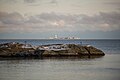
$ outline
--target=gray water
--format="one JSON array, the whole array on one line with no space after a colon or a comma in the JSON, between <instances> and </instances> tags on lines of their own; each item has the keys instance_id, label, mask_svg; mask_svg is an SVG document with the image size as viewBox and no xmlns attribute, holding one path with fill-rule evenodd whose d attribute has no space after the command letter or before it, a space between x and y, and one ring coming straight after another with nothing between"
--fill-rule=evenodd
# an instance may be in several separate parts
<instances>
[{"instance_id":1,"label":"gray water","mask_svg":"<svg viewBox=\"0 0 120 80\"><path fill-rule=\"evenodd\" d=\"M63 43L67 44L68 43L81 44L82 41L82 45L89 44L104 51L106 55L104 57L96 58L74 58L76 57L70 58L49 58L37 59L29 58L25 59L15 58L0 58L0 80L120 80L120 40L0 40L0 43L13 42L18 42L23 43L26 41L30 44L35 45L48 44Z\"/></svg>"},{"instance_id":2,"label":"gray water","mask_svg":"<svg viewBox=\"0 0 120 80\"><path fill-rule=\"evenodd\" d=\"M80 59L76 58L60 59L62 58L57 59L53 58L41 59L4 59L0 60L0 80L120 80L120 54L107 54L103 57L99 58L90 58L92 59L86 58Z\"/></svg>"}]
</instances>

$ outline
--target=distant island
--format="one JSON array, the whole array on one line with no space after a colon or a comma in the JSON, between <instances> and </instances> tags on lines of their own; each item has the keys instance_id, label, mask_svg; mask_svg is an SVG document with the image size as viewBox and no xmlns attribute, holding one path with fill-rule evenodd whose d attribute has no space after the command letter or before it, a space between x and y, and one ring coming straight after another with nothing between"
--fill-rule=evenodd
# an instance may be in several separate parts
<instances>
[{"instance_id":1,"label":"distant island","mask_svg":"<svg viewBox=\"0 0 120 80\"><path fill-rule=\"evenodd\" d=\"M79 56L77 57L86 56L103 56L105 55L103 51L94 47L90 45L85 45L85 46L78 44L52 44L44 45L34 46L29 44L25 44L14 42L10 42L12 43L8 43L0 44L0 57L50 57L55 56L53 57L69 56Z\"/></svg>"},{"instance_id":2,"label":"distant island","mask_svg":"<svg viewBox=\"0 0 120 80\"><path fill-rule=\"evenodd\" d=\"M71 36L73 37L58 37L58 35L53 36L55 37L51 37L48 39L81 39L77 37L75 37Z\"/></svg>"}]
</instances>

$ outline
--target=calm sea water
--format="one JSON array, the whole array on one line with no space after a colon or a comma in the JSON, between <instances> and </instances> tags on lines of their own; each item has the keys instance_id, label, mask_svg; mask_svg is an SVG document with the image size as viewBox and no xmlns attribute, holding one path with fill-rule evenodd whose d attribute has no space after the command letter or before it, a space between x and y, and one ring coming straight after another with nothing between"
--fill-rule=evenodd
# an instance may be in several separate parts
<instances>
[{"instance_id":1,"label":"calm sea water","mask_svg":"<svg viewBox=\"0 0 120 80\"><path fill-rule=\"evenodd\" d=\"M11 59L5 58L7 59L0 59L0 80L120 80L120 40L0 40L0 43L11 42L13 41L18 42L25 43L23 42L27 41L27 43L35 45L45 44L62 43L73 43L85 45L88 44L92 45L104 51L107 54L103 57L97 58L80 58L82 59L76 58L57 58L35 59L21 59L19 58Z\"/></svg>"}]
</instances>

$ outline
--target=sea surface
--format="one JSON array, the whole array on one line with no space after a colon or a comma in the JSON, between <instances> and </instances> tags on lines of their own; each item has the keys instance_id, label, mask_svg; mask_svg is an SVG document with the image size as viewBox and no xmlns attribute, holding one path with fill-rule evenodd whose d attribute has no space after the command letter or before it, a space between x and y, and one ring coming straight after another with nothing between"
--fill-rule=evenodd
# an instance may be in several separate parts
<instances>
[{"instance_id":1,"label":"sea surface","mask_svg":"<svg viewBox=\"0 0 120 80\"><path fill-rule=\"evenodd\" d=\"M10 39L12 40L0 40L0 43L12 42L16 42L25 43L25 42L29 44L35 45L54 44L63 44L63 43L67 44L71 43L75 44L88 45L88 44L98 48L99 49L103 50L105 54L106 55L102 57L80 58L73 57L59 58L44 58L40 59L36 58L0 58L0 80L120 80L120 41L119 39L113 40L103 40L105 39L98 40L100 39L92 40L85 39L83 40L46 40L48 39L35 40L31 39L27 40L28 39L20 40L16 40Z\"/></svg>"}]
</instances>

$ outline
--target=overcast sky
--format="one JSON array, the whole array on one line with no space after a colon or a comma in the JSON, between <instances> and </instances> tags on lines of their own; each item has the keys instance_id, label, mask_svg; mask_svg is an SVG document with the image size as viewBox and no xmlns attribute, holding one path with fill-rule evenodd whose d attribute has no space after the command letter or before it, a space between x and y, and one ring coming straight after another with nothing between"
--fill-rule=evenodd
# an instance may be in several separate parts
<instances>
[{"instance_id":1,"label":"overcast sky","mask_svg":"<svg viewBox=\"0 0 120 80\"><path fill-rule=\"evenodd\" d=\"M120 5L120 0L0 0L0 39L16 39L20 38L21 39L25 38L30 39L40 39L52 37L56 34L57 35L60 37L71 37L69 36L79 37L82 39L120 39Z\"/></svg>"}]
</instances>

